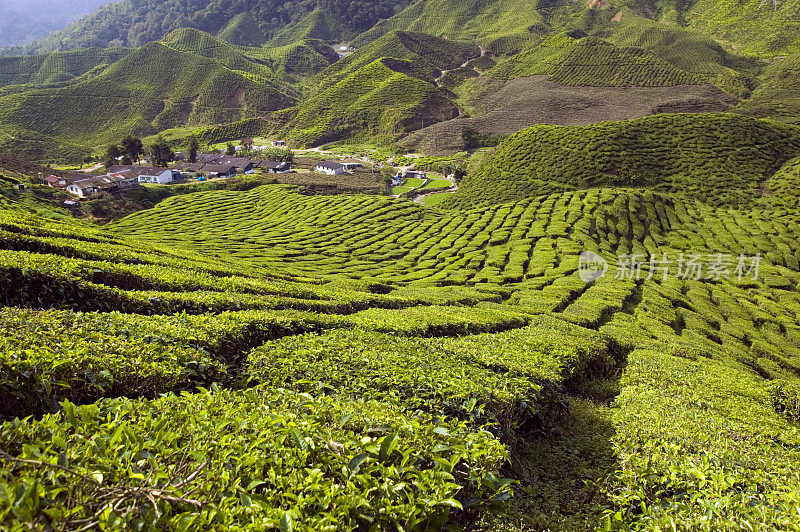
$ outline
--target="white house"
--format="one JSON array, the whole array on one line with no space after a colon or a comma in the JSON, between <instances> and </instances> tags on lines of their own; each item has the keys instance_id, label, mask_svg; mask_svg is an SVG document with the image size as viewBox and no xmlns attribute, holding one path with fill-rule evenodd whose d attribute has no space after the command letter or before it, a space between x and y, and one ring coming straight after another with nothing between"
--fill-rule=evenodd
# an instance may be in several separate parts
<instances>
[{"instance_id":1,"label":"white house","mask_svg":"<svg viewBox=\"0 0 800 532\"><path fill-rule=\"evenodd\" d=\"M144 183L165 184L172 183L174 179L173 171L167 168L155 167L144 167L128 165L113 166L108 170L114 174L132 175L137 177L139 183Z\"/></svg>"},{"instance_id":2,"label":"white house","mask_svg":"<svg viewBox=\"0 0 800 532\"><path fill-rule=\"evenodd\" d=\"M343 162L342 165L347 171L352 171L358 168L362 168L363 167L363 163L355 161L352 161L348 162Z\"/></svg>"},{"instance_id":3,"label":"white house","mask_svg":"<svg viewBox=\"0 0 800 532\"><path fill-rule=\"evenodd\" d=\"M68 184L67 189L68 192L81 198L86 198L105 190L113 187L113 185L99 177L92 177L89 178L78 180Z\"/></svg>"},{"instance_id":4,"label":"white house","mask_svg":"<svg viewBox=\"0 0 800 532\"><path fill-rule=\"evenodd\" d=\"M138 186L136 175L127 175L115 173L105 175L88 177L84 179L77 180L67 185L67 191L81 198L86 198L103 191L109 191L120 190Z\"/></svg>"},{"instance_id":5,"label":"white house","mask_svg":"<svg viewBox=\"0 0 800 532\"><path fill-rule=\"evenodd\" d=\"M271 143L272 147L285 147L287 146L287 142L284 140L272 140Z\"/></svg>"},{"instance_id":6,"label":"white house","mask_svg":"<svg viewBox=\"0 0 800 532\"><path fill-rule=\"evenodd\" d=\"M324 161L317 164L314 169L317 172L323 173L329 175L341 175L345 173L345 166L339 163L328 161Z\"/></svg>"}]
</instances>

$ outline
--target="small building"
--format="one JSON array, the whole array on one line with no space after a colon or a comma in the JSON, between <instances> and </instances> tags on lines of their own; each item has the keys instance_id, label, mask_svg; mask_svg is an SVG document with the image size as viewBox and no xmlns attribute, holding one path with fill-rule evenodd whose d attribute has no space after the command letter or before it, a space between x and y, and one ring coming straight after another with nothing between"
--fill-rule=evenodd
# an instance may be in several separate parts
<instances>
[{"instance_id":1,"label":"small building","mask_svg":"<svg viewBox=\"0 0 800 532\"><path fill-rule=\"evenodd\" d=\"M70 183L67 187L67 191L72 194L81 198L87 198L92 196L105 190L108 190L114 187L109 181L104 180L100 177L89 177L91 178L80 179Z\"/></svg>"},{"instance_id":2,"label":"small building","mask_svg":"<svg viewBox=\"0 0 800 532\"><path fill-rule=\"evenodd\" d=\"M196 173L200 173L205 164L200 162L196 163L182 162L175 165L173 169L183 172L192 174Z\"/></svg>"},{"instance_id":3,"label":"small building","mask_svg":"<svg viewBox=\"0 0 800 532\"><path fill-rule=\"evenodd\" d=\"M328 161L324 161L317 164L314 169L317 172L323 173L329 175L341 175L345 173L345 169L344 165L336 162Z\"/></svg>"},{"instance_id":4,"label":"small building","mask_svg":"<svg viewBox=\"0 0 800 532\"><path fill-rule=\"evenodd\" d=\"M139 183L168 184L173 182L175 177L171 169L160 167L145 167L129 165L116 165L108 169L111 174L121 174L127 176L135 176Z\"/></svg>"},{"instance_id":5,"label":"small building","mask_svg":"<svg viewBox=\"0 0 800 532\"><path fill-rule=\"evenodd\" d=\"M118 189L126 189L134 187L138 185L139 181L138 176L134 175L126 175L115 173L101 177L110 177L116 184Z\"/></svg>"},{"instance_id":6,"label":"small building","mask_svg":"<svg viewBox=\"0 0 800 532\"><path fill-rule=\"evenodd\" d=\"M363 168L363 163L358 161L349 161L341 163L347 171L353 171L358 168Z\"/></svg>"},{"instance_id":7,"label":"small building","mask_svg":"<svg viewBox=\"0 0 800 532\"><path fill-rule=\"evenodd\" d=\"M243 173L251 173L254 169L256 163L248 158L231 156L224 156L218 160L215 164L228 165L233 165L237 170L241 170Z\"/></svg>"},{"instance_id":8,"label":"small building","mask_svg":"<svg viewBox=\"0 0 800 532\"><path fill-rule=\"evenodd\" d=\"M232 165L222 164L206 164L200 172L210 177L228 177L232 176L236 174L236 167Z\"/></svg>"},{"instance_id":9,"label":"small building","mask_svg":"<svg viewBox=\"0 0 800 532\"><path fill-rule=\"evenodd\" d=\"M67 184L66 179L56 175L51 175L43 179L46 185L50 187L57 188L66 188Z\"/></svg>"},{"instance_id":10,"label":"small building","mask_svg":"<svg viewBox=\"0 0 800 532\"><path fill-rule=\"evenodd\" d=\"M197 157L197 162L207 164L215 164L219 162L226 155L218 154L214 154L200 153Z\"/></svg>"},{"instance_id":11,"label":"small building","mask_svg":"<svg viewBox=\"0 0 800 532\"><path fill-rule=\"evenodd\" d=\"M271 146L274 147L286 147L288 143L284 140L274 140L272 141L271 142Z\"/></svg>"},{"instance_id":12,"label":"small building","mask_svg":"<svg viewBox=\"0 0 800 532\"><path fill-rule=\"evenodd\" d=\"M410 179L414 178L419 179L427 179L427 173L422 171L414 171L410 170L405 172L404 176L406 179Z\"/></svg>"},{"instance_id":13,"label":"small building","mask_svg":"<svg viewBox=\"0 0 800 532\"><path fill-rule=\"evenodd\" d=\"M291 171L291 164L287 162L275 161L270 161L262 160L257 162L256 167L264 170L269 173L287 173Z\"/></svg>"}]
</instances>

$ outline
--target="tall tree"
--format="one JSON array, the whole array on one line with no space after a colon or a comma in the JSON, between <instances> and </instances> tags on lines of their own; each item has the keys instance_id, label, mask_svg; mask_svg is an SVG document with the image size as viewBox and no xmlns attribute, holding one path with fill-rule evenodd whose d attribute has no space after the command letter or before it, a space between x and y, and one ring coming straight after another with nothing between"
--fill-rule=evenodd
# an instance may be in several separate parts
<instances>
[{"instance_id":1,"label":"tall tree","mask_svg":"<svg viewBox=\"0 0 800 532\"><path fill-rule=\"evenodd\" d=\"M230 156L235 155L236 152L235 147L232 142L227 142L226 154Z\"/></svg>"},{"instance_id":2,"label":"tall tree","mask_svg":"<svg viewBox=\"0 0 800 532\"><path fill-rule=\"evenodd\" d=\"M117 159L123 155L123 151L119 146L115 145L109 145L106 150L104 156L104 162L107 169L118 163Z\"/></svg>"},{"instance_id":3,"label":"tall tree","mask_svg":"<svg viewBox=\"0 0 800 532\"><path fill-rule=\"evenodd\" d=\"M132 162L139 162L140 158L144 153L144 147L141 139L131 136L127 136L122 141L121 146L124 153Z\"/></svg>"},{"instance_id":4,"label":"tall tree","mask_svg":"<svg viewBox=\"0 0 800 532\"><path fill-rule=\"evenodd\" d=\"M189 137L187 148L188 148L188 156L189 162L193 163L197 163L197 158L198 152L200 147L199 142L196 136L194 135Z\"/></svg>"},{"instance_id":5,"label":"tall tree","mask_svg":"<svg viewBox=\"0 0 800 532\"><path fill-rule=\"evenodd\" d=\"M251 153L254 142L253 138L251 137L244 137L240 139L240 143L245 154L249 154Z\"/></svg>"},{"instance_id":6,"label":"tall tree","mask_svg":"<svg viewBox=\"0 0 800 532\"><path fill-rule=\"evenodd\" d=\"M150 154L155 164L159 166L166 167L168 163L174 160L174 153L163 137L159 136L154 143L149 148Z\"/></svg>"}]
</instances>

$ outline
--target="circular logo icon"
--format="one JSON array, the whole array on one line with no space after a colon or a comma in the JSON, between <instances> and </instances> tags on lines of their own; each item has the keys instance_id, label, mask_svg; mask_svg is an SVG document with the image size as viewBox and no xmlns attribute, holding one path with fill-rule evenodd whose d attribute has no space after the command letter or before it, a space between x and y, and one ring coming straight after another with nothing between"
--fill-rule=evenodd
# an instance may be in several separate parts
<instances>
[{"instance_id":1,"label":"circular logo icon","mask_svg":"<svg viewBox=\"0 0 800 532\"><path fill-rule=\"evenodd\" d=\"M592 283L605 275L608 269L608 263L603 257L596 253L591 251L585 251L581 253L579 260L579 276L581 280L587 283Z\"/></svg>"}]
</instances>

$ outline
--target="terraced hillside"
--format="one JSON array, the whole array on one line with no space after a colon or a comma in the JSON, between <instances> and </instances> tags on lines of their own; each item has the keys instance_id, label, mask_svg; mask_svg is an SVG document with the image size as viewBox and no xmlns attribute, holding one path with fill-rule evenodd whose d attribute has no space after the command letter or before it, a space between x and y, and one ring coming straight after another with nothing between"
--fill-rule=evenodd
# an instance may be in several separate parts
<instances>
[{"instance_id":1,"label":"terraced hillside","mask_svg":"<svg viewBox=\"0 0 800 532\"><path fill-rule=\"evenodd\" d=\"M48 139L56 146L65 138L71 143L86 146L112 142L128 134L147 135L175 126L226 123L259 116L294 104L297 96L296 90L276 77L272 69L234 47L195 30L179 30L160 43L153 43L134 51L96 73L75 78L72 82L56 86L35 86L0 97L0 120L7 134L2 145L7 149L16 149L37 159L54 152L57 148L41 147L38 138Z\"/></svg>"},{"instance_id":2,"label":"terraced hillside","mask_svg":"<svg viewBox=\"0 0 800 532\"><path fill-rule=\"evenodd\" d=\"M656 190L677 192L717 205L736 205L751 204L763 193L762 184L788 160L800 153L800 131L796 127L729 114L665 114L624 122L606 122L583 127L534 126L509 137L463 182L457 193L446 203L452 206L468 207L575 189L607 185L648 187Z\"/></svg>"},{"instance_id":3,"label":"terraced hillside","mask_svg":"<svg viewBox=\"0 0 800 532\"><path fill-rule=\"evenodd\" d=\"M1 225L3 310L3 366L4 414L58 412L2 426L0 449L14 457L3 466L4 494L36 485L43 495L2 500L6 525L29 520L71 527L98 522L167 524L181 519L193 526L276 526L350 528L375 524L416 528L481 521L492 527L592 527L601 521L649 529L676 521L686 528L747 523L792 529L795 521L799 433L792 420L799 374L800 228L793 210L731 210L654 192L606 188L545 195L468 211L445 213L400 200L365 196L307 197L278 184L245 191L204 192L173 198L104 229L18 210L9 191ZM579 254L590 249L609 260L608 275L588 284L581 279ZM605 478L597 487L563 480L562 447L572 475L592 481ZM597 462L577 468L567 446L578 445ZM628 266L622 259L652 255L666 262ZM706 269L685 270L701 256ZM70 515L57 512L66 504L77 509ZM558 500L595 501L570 506ZM75 474L91 479L75 485ZM158 393L188 391L155 399ZM497 518L503 506L512 517Z\"/></svg>"}]
</instances>

